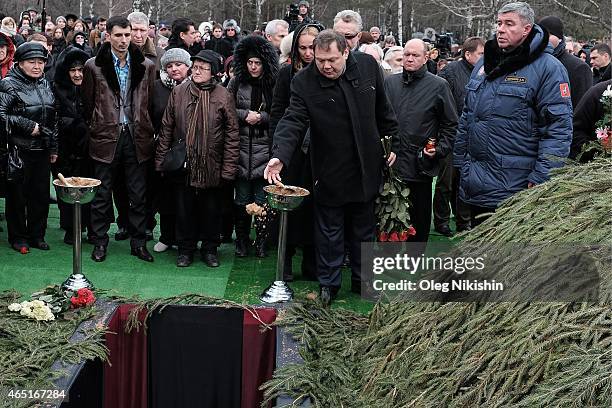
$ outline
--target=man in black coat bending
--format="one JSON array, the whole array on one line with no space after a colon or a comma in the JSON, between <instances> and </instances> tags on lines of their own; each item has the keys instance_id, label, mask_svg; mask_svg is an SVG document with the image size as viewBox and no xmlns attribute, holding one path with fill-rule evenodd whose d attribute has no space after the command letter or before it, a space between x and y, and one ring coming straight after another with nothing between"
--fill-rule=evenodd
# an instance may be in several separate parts
<instances>
[{"instance_id":1,"label":"man in black coat bending","mask_svg":"<svg viewBox=\"0 0 612 408\"><path fill-rule=\"evenodd\" d=\"M314 239L317 256L317 268L323 305L329 305L338 292L341 282L341 268L344 254L345 228L348 235L347 239L351 254L352 292L360 293L361 286L361 242L373 242L376 224L374 202L383 180L384 154L380 140L382 136L390 135L396 137L398 129L397 120L385 94L382 75L376 61L368 54L354 54L349 51L345 38L331 30L323 30L314 41L315 62L295 75L291 85L290 106L276 128L271 158L263 175L270 182L280 181L280 172L284 166L289 166L295 149L301 145L301 137L310 125L310 147L313 177L313 190L315 221ZM391 154L386 164L392 165L396 154Z\"/></svg>"}]
</instances>

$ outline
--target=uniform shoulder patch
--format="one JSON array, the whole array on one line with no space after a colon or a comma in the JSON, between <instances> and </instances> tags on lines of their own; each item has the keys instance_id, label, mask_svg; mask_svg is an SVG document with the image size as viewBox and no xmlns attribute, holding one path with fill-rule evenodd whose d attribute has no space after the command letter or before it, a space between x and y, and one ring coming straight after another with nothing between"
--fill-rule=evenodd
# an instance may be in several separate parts
<instances>
[{"instance_id":1,"label":"uniform shoulder patch","mask_svg":"<svg viewBox=\"0 0 612 408\"><path fill-rule=\"evenodd\" d=\"M562 98L570 98L571 94L570 93L570 89L568 83L561 83L560 86L560 93Z\"/></svg>"}]
</instances>

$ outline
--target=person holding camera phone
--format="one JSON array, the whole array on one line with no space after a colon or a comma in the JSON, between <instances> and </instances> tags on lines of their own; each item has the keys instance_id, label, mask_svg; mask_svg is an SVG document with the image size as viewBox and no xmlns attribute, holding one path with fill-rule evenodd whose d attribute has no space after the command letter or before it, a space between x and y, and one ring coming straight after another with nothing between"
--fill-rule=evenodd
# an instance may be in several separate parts
<instances>
[{"instance_id":1,"label":"person holding camera phone","mask_svg":"<svg viewBox=\"0 0 612 408\"><path fill-rule=\"evenodd\" d=\"M48 57L47 49L42 44L27 42L18 47L14 55L15 64L4 79L0 83L0 126L6 131L9 145L13 154L13 163L21 163L21 169L15 168L12 179L7 183L6 204L6 213L8 232L8 239L13 249L23 254L28 253L30 247L49 251L49 246L45 241L45 236L49 206L49 185L50 163L57 161L57 127L54 95L44 75L45 63Z\"/></svg>"}]
</instances>

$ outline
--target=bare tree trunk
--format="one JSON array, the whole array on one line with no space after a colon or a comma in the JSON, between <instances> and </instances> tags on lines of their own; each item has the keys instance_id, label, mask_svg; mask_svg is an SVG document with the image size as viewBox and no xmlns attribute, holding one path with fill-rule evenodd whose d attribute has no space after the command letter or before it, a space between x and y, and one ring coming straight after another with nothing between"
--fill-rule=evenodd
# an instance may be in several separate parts
<instances>
[{"instance_id":1,"label":"bare tree trunk","mask_svg":"<svg viewBox=\"0 0 612 408\"><path fill-rule=\"evenodd\" d=\"M415 19L415 12L414 1L411 5L410 22L410 35L412 36L416 31L414 19Z\"/></svg>"},{"instance_id":2,"label":"bare tree trunk","mask_svg":"<svg viewBox=\"0 0 612 408\"><path fill-rule=\"evenodd\" d=\"M398 0L398 25L397 23L398 31L398 38L399 44L403 44L403 0Z\"/></svg>"}]
</instances>

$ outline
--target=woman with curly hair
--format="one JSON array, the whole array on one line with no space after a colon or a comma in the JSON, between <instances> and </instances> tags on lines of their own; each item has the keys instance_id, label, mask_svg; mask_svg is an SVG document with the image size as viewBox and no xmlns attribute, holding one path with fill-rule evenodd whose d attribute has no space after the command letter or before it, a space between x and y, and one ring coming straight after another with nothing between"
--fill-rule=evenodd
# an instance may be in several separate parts
<instances>
[{"instance_id":1,"label":"woman with curly hair","mask_svg":"<svg viewBox=\"0 0 612 408\"><path fill-rule=\"evenodd\" d=\"M254 202L262 206L265 201L263 171L270 157L271 136L268 130L270 109L272 105L273 91L279 70L278 54L270 42L259 36L251 35L239 41L234 52L234 76L228 85L228 91L235 97L237 114L240 127L240 149L239 172L235 187L235 201L236 256L243 257L248 256L249 235L251 224L251 216L246 213L245 205ZM259 235L255 242L256 253L257 257L265 257L265 239Z\"/></svg>"}]
</instances>

